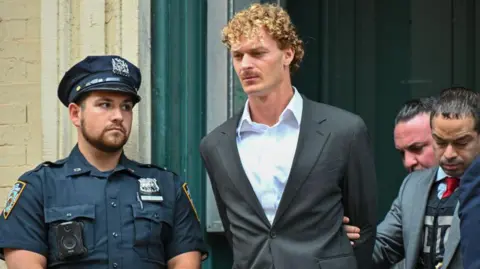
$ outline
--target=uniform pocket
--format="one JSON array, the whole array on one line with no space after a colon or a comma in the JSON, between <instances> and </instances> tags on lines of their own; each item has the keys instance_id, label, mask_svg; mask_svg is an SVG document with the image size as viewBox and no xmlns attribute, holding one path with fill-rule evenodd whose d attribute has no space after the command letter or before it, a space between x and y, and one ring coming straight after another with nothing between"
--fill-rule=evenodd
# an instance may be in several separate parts
<instances>
[{"instance_id":1,"label":"uniform pocket","mask_svg":"<svg viewBox=\"0 0 480 269\"><path fill-rule=\"evenodd\" d=\"M164 255L165 251L165 245L170 239L173 219L171 210L160 206L148 203L143 203L143 208L138 204L131 204L134 220L134 233L135 237L134 242L134 249L141 258L151 260L157 262L164 263L165 259Z\"/></svg>"},{"instance_id":2,"label":"uniform pocket","mask_svg":"<svg viewBox=\"0 0 480 269\"><path fill-rule=\"evenodd\" d=\"M44 209L45 222L48 224L48 238L50 251L50 255L55 256L58 250L57 243L57 238L55 232L54 227L61 223L71 221L81 222L83 226L83 242L89 253L91 253L95 247L95 205L87 204L78 205L61 207L52 207Z\"/></svg>"}]
</instances>

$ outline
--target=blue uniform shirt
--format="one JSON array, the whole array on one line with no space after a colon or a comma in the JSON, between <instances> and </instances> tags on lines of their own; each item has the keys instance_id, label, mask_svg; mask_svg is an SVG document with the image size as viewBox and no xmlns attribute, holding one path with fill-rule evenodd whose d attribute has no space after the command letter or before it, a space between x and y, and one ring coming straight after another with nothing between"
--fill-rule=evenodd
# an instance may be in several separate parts
<instances>
[{"instance_id":1,"label":"blue uniform shirt","mask_svg":"<svg viewBox=\"0 0 480 269\"><path fill-rule=\"evenodd\" d=\"M175 174L150 165L140 164L128 159L123 155L117 167L109 172L101 172L88 163L76 146L68 158L52 163L45 163L21 176L9 196L6 207L0 218L0 254L6 248L22 249L35 252L47 257L49 268L134 268L151 269L166 268L168 260L180 254L191 251L200 251L203 255L207 254L199 223L185 183ZM81 257L72 257L65 260L59 259L54 226L66 221L78 221L83 223L83 240L88 253ZM140 191L156 186L163 200L159 201L142 195ZM156 184L142 185L142 180L152 183L156 179Z\"/></svg>"}]
</instances>

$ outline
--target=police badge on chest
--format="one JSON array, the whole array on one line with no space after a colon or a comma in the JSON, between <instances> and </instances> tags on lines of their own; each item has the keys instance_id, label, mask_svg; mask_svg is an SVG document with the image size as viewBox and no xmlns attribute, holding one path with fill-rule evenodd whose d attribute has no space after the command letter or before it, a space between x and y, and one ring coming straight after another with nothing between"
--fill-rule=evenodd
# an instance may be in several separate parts
<instances>
[{"instance_id":1,"label":"police badge on chest","mask_svg":"<svg viewBox=\"0 0 480 269\"><path fill-rule=\"evenodd\" d=\"M139 184L139 197L142 201L157 202L161 202L163 201L163 197L161 193L161 191L156 179L154 178L140 178L139 180L138 178Z\"/></svg>"}]
</instances>

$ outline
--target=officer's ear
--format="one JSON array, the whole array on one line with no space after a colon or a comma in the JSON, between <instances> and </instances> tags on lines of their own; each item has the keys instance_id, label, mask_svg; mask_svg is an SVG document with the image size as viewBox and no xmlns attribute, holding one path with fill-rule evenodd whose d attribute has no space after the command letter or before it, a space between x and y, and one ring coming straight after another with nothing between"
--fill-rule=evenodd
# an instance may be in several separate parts
<instances>
[{"instance_id":1,"label":"officer's ear","mask_svg":"<svg viewBox=\"0 0 480 269\"><path fill-rule=\"evenodd\" d=\"M75 127L80 127L81 122L81 118L82 108L80 103L80 105L75 103L70 103L68 107L69 113L70 118Z\"/></svg>"}]
</instances>

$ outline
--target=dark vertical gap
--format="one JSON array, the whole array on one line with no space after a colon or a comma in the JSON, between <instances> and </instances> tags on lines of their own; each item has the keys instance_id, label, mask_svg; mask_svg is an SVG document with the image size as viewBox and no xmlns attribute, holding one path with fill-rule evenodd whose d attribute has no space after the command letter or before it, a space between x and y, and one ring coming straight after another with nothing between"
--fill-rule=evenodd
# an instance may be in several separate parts
<instances>
[{"instance_id":1,"label":"dark vertical gap","mask_svg":"<svg viewBox=\"0 0 480 269\"><path fill-rule=\"evenodd\" d=\"M450 20L451 27L450 36L451 34L450 43L451 44L450 51L450 59L452 67L450 70L450 85L454 84L455 78L455 66L456 68L455 61L455 19L456 21L455 12L455 0L450 0L450 6L451 4L450 11L451 9Z\"/></svg>"}]
</instances>

